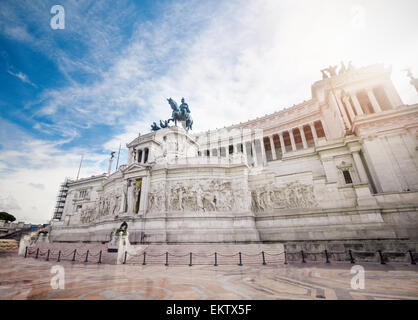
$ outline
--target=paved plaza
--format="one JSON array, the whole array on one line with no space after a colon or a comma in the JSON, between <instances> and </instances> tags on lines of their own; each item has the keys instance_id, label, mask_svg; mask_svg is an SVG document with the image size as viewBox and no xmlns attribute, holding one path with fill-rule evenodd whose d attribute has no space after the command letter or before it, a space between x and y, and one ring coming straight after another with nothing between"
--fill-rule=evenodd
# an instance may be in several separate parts
<instances>
[{"instance_id":1,"label":"paved plaza","mask_svg":"<svg viewBox=\"0 0 418 320\"><path fill-rule=\"evenodd\" d=\"M143 300L166 299L192 300L233 299L315 299L319 300L328 299L418 299L418 266L396 263L384 265L365 263L361 264L365 270L365 290L352 290L350 283L353 276L350 272L352 265L348 263L334 263L327 265L320 263L298 263L274 265L214 266L198 266L130 265L106 265L74 263L68 261L56 262L19 257L14 252L0 255L0 300L23 299L139 299ZM61 265L65 272L65 289L55 289L51 288L51 267Z\"/></svg>"}]
</instances>

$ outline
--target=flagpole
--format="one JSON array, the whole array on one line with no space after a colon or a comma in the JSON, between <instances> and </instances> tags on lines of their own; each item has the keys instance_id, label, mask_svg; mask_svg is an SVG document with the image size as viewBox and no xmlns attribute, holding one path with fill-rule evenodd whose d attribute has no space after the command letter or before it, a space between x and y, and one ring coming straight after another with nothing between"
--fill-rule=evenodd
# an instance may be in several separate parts
<instances>
[{"instance_id":1,"label":"flagpole","mask_svg":"<svg viewBox=\"0 0 418 320\"><path fill-rule=\"evenodd\" d=\"M80 179L79 178L79 176L82 164L83 159L83 155L82 154L79 167L76 180Z\"/></svg>"}]
</instances>

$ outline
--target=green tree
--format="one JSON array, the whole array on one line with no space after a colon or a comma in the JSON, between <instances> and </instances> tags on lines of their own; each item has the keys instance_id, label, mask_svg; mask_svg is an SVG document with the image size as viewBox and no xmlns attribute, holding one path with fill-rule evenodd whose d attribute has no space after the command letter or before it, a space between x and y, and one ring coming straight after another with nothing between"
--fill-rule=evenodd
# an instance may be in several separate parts
<instances>
[{"instance_id":1,"label":"green tree","mask_svg":"<svg viewBox=\"0 0 418 320\"><path fill-rule=\"evenodd\" d=\"M0 212L0 220L4 220L10 222L12 222L16 220L16 218L12 215L6 212Z\"/></svg>"}]
</instances>

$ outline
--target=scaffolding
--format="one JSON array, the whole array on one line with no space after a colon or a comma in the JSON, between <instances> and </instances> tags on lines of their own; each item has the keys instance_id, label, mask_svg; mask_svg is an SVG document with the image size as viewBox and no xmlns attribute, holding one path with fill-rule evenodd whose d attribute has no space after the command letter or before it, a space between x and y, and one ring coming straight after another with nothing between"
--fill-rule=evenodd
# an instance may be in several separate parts
<instances>
[{"instance_id":1,"label":"scaffolding","mask_svg":"<svg viewBox=\"0 0 418 320\"><path fill-rule=\"evenodd\" d=\"M57 198L56 205L54 211L53 219L57 220L61 220L62 215L64 210L64 207L68 192L69 188L69 183L72 181L68 178L66 178L64 182L60 186L60 187Z\"/></svg>"}]
</instances>

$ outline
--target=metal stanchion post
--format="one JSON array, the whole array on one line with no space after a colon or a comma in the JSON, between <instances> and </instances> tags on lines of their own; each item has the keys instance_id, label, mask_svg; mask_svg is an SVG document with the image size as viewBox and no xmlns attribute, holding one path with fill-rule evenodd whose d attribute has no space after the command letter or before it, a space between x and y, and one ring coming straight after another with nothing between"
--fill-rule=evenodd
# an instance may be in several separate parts
<instances>
[{"instance_id":1,"label":"metal stanchion post","mask_svg":"<svg viewBox=\"0 0 418 320\"><path fill-rule=\"evenodd\" d=\"M411 250L408 251L410 256L411 262L412 265L416 265L416 263L414 259L413 254Z\"/></svg>"},{"instance_id":2,"label":"metal stanchion post","mask_svg":"<svg viewBox=\"0 0 418 320\"><path fill-rule=\"evenodd\" d=\"M265 256L264 250L263 252L262 250L262 255L263 265L266 265Z\"/></svg>"},{"instance_id":3,"label":"metal stanchion post","mask_svg":"<svg viewBox=\"0 0 418 320\"><path fill-rule=\"evenodd\" d=\"M215 251L214 255L215 259L215 263L214 266L218 266L217 261L217 254Z\"/></svg>"},{"instance_id":4,"label":"metal stanchion post","mask_svg":"<svg viewBox=\"0 0 418 320\"><path fill-rule=\"evenodd\" d=\"M380 263L382 264L386 264L384 261L383 255L381 251L382 250L378 250L379 255L380 259Z\"/></svg>"},{"instance_id":5,"label":"metal stanchion post","mask_svg":"<svg viewBox=\"0 0 418 320\"><path fill-rule=\"evenodd\" d=\"M190 261L189 266L192 266L192 252L190 252Z\"/></svg>"},{"instance_id":6,"label":"metal stanchion post","mask_svg":"<svg viewBox=\"0 0 418 320\"><path fill-rule=\"evenodd\" d=\"M36 253L35 259L36 258L37 260L39 252L39 248L37 248Z\"/></svg>"},{"instance_id":7,"label":"metal stanchion post","mask_svg":"<svg viewBox=\"0 0 418 320\"><path fill-rule=\"evenodd\" d=\"M75 261L76 255L76 249L75 249L73 254L73 258L72 261Z\"/></svg>"},{"instance_id":8,"label":"metal stanchion post","mask_svg":"<svg viewBox=\"0 0 418 320\"><path fill-rule=\"evenodd\" d=\"M146 265L146 253L144 250L143 257L144 255L143 261L143 265Z\"/></svg>"},{"instance_id":9,"label":"metal stanchion post","mask_svg":"<svg viewBox=\"0 0 418 320\"><path fill-rule=\"evenodd\" d=\"M166 261L165 266L168 266L168 252L166 252Z\"/></svg>"},{"instance_id":10,"label":"metal stanchion post","mask_svg":"<svg viewBox=\"0 0 418 320\"><path fill-rule=\"evenodd\" d=\"M101 264L102 254L102 250L100 250L99 255L98 265L99 264Z\"/></svg>"},{"instance_id":11,"label":"metal stanchion post","mask_svg":"<svg viewBox=\"0 0 418 320\"><path fill-rule=\"evenodd\" d=\"M239 252L239 264L237 265L242 266L242 261L241 252Z\"/></svg>"},{"instance_id":12,"label":"metal stanchion post","mask_svg":"<svg viewBox=\"0 0 418 320\"><path fill-rule=\"evenodd\" d=\"M125 251L124 255L124 259L123 264L126 264L127 256L127 251Z\"/></svg>"},{"instance_id":13,"label":"metal stanchion post","mask_svg":"<svg viewBox=\"0 0 418 320\"><path fill-rule=\"evenodd\" d=\"M48 249L46 260L47 261L49 261L50 251L50 249Z\"/></svg>"},{"instance_id":14,"label":"metal stanchion post","mask_svg":"<svg viewBox=\"0 0 418 320\"><path fill-rule=\"evenodd\" d=\"M59 250L57 261L58 262L60 262L61 250Z\"/></svg>"},{"instance_id":15,"label":"metal stanchion post","mask_svg":"<svg viewBox=\"0 0 418 320\"><path fill-rule=\"evenodd\" d=\"M351 249L349 250L350 262L352 264L356 263L355 262L355 261L353 257Z\"/></svg>"},{"instance_id":16,"label":"metal stanchion post","mask_svg":"<svg viewBox=\"0 0 418 320\"><path fill-rule=\"evenodd\" d=\"M85 262L88 262L89 249L88 251L87 249L86 255Z\"/></svg>"},{"instance_id":17,"label":"metal stanchion post","mask_svg":"<svg viewBox=\"0 0 418 320\"><path fill-rule=\"evenodd\" d=\"M330 263L327 250L325 250L326 262L328 265Z\"/></svg>"}]
</instances>

